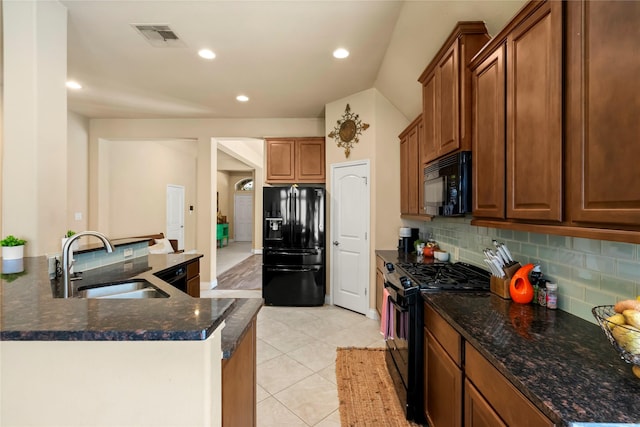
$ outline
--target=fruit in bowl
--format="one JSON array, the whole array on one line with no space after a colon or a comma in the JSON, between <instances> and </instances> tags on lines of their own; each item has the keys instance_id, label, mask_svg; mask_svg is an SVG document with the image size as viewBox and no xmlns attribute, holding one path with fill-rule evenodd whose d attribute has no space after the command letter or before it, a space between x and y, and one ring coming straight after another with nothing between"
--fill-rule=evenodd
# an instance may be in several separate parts
<instances>
[{"instance_id":1,"label":"fruit in bowl","mask_svg":"<svg viewBox=\"0 0 640 427\"><path fill-rule=\"evenodd\" d=\"M622 359L629 363L633 364L632 372L640 379L640 301L636 300L625 300L619 302L614 306L600 306L592 308L592 312L598 323L610 342L619 353Z\"/></svg>"}]
</instances>

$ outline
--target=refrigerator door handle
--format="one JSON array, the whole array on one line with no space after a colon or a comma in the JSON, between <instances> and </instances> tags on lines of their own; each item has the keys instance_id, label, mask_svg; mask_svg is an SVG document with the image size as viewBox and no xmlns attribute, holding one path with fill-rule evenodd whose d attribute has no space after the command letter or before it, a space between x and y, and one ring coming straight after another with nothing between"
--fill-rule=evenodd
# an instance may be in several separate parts
<instances>
[{"instance_id":1,"label":"refrigerator door handle","mask_svg":"<svg viewBox=\"0 0 640 427\"><path fill-rule=\"evenodd\" d=\"M319 252L316 250L314 251L294 252L278 251L277 254L278 255L292 256L307 255L318 255Z\"/></svg>"}]
</instances>

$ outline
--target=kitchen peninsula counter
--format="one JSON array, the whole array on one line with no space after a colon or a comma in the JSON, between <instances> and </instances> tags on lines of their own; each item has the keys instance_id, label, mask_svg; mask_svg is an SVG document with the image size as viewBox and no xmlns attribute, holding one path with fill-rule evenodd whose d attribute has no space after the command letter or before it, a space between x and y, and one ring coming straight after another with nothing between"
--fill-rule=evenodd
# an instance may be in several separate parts
<instances>
[{"instance_id":1,"label":"kitchen peninsula counter","mask_svg":"<svg viewBox=\"0 0 640 427\"><path fill-rule=\"evenodd\" d=\"M143 278L168 294L170 298L136 299L107 299L53 298L60 292L60 282L48 278L46 257L24 258L24 272L1 275L0 280L0 361L3 374L0 384L2 424L13 425L118 426L123 424L141 426L182 425L216 427L222 426L222 359L231 359L249 332L263 300L193 298L154 276L158 272L194 261L202 255L170 254L144 256L82 273L81 285L105 283L132 278Z\"/></svg>"},{"instance_id":2,"label":"kitchen peninsula counter","mask_svg":"<svg viewBox=\"0 0 640 427\"><path fill-rule=\"evenodd\" d=\"M632 374L630 365L621 360L598 326L560 310L550 310L540 306L518 304L489 293L443 293L423 294L423 299L429 304L470 344L543 413L557 425L571 426L578 422L617 423L640 423L640 407L637 403L640 396L640 380Z\"/></svg>"},{"instance_id":3,"label":"kitchen peninsula counter","mask_svg":"<svg viewBox=\"0 0 640 427\"><path fill-rule=\"evenodd\" d=\"M243 335L248 324L255 316L262 305L262 300L249 301L234 299L193 298L154 276L158 272L199 259L201 254L181 254L150 255L84 272L81 280L72 282L74 286L125 280L133 277L144 278L168 294L170 298L136 299L109 299L53 298L54 293L60 292L61 279L50 281L47 271L46 257L24 257L24 272L0 275L0 310L2 317L0 328L0 340L45 341L51 340L62 341L173 340L177 341L194 340L205 340L224 320L227 324L222 333L224 357L230 357L238 341Z\"/></svg>"}]
</instances>

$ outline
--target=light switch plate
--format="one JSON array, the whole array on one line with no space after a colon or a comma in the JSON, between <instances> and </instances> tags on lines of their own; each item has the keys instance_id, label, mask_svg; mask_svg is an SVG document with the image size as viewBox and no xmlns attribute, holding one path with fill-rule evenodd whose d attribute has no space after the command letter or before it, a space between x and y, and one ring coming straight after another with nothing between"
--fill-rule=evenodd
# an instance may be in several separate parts
<instances>
[{"instance_id":1,"label":"light switch plate","mask_svg":"<svg viewBox=\"0 0 640 427\"><path fill-rule=\"evenodd\" d=\"M133 249L131 248L125 248L123 252L124 252L124 256L125 258L133 256Z\"/></svg>"}]
</instances>

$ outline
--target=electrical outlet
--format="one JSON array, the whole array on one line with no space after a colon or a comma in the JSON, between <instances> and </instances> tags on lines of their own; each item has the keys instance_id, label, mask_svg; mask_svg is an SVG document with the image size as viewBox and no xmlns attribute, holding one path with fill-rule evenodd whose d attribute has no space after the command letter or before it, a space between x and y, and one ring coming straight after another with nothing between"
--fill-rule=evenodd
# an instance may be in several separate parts
<instances>
[{"instance_id":1,"label":"electrical outlet","mask_svg":"<svg viewBox=\"0 0 640 427\"><path fill-rule=\"evenodd\" d=\"M124 256L125 258L133 256L133 249L131 248L125 248L123 252L124 252Z\"/></svg>"},{"instance_id":2,"label":"electrical outlet","mask_svg":"<svg viewBox=\"0 0 640 427\"><path fill-rule=\"evenodd\" d=\"M459 249L456 245L456 247L454 247L454 259L455 261L459 261Z\"/></svg>"}]
</instances>

